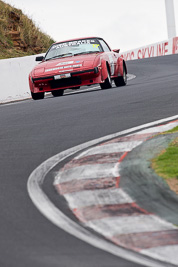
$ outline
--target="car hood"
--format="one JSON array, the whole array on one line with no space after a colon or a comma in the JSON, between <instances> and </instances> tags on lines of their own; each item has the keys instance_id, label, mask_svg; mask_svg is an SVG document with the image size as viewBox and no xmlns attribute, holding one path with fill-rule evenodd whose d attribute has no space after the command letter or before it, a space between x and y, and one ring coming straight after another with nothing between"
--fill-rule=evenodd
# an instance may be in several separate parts
<instances>
[{"instance_id":1,"label":"car hood","mask_svg":"<svg viewBox=\"0 0 178 267\"><path fill-rule=\"evenodd\" d=\"M35 67L32 72L32 73L34 77L43 76L48 76L61 73L70 72L74 72L79 71L85 69L89 69L95 67L95 62L97 57L99 57L101 53L100 54L96 53L95 54L91 54L83 55L68 57L57 59L50 60L48 61L42 62Z\"/></svg>"}]
</instances>

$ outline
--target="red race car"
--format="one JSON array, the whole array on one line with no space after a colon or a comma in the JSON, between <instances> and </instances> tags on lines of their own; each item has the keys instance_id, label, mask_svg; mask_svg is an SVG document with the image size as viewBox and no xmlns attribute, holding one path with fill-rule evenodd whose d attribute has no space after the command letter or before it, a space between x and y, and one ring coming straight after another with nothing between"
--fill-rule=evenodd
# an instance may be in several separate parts
<instances>
[{"instance_id":1,"label":"red race car","mask_svg":"<svg viewBox=\"0 0 178 267\"><path fill-rule=\"evenodd\" d=\"M34 68L29 75L29 82L32 98L35 100L44 98L45 92L51 92L53 96L62 96L65 89L71 88L72 89L77 89L81 86L100 84L101 89L107 89L112 87L112 81L113 79L116 86L122 86L127 84L127 69L125 61L119 56L119 49L112 50L102 38L94 37L89 37L85 38L76 39L55 43L51 46L44 57L40 56L36 57L36 61L43 61Z\"/></svg>"}]
</instances>

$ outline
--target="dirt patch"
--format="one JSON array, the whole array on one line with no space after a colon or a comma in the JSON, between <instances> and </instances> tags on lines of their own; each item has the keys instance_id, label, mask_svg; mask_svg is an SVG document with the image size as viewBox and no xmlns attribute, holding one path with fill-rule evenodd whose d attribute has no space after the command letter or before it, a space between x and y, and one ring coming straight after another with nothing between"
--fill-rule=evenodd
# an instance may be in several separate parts
<instances>
[{"instance_id":1,"label":"dirt patch","mask_svg":"<svg viewBox=\"0 0 178 267\"><path fill-rule=\"evenodd\" d=\"M31 54L45 53L54 41L51 37L41 31L38 26L36 26L34 22L29 18L25 15L24 15L20 9L17 9L7 4L0 0L0 55L0 59L7 58L12 58L22 56L33 55Z\"/></svg>"},{"instance_id":2,"label":"dirt patch","mask_svg":"<svg viewBox=\"0 0 178 267\"><path fill-rule=\"evenodd\" d=\"M169 178L171 179L167 179L166 181L172 191L174 191L177 195L178 193L178 179L176 178Z\"/></svg>"}]
</instances>

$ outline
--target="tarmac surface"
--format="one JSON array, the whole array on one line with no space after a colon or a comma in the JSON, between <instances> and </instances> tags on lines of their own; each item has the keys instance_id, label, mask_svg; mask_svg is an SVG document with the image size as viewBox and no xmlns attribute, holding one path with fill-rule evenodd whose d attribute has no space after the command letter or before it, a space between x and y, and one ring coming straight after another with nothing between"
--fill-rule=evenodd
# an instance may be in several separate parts
<instances>
[{"instance_id":1,"label":"tarmac surface","mask_svg":"<svg viewBox=\"0 0 178 267\"><path fill-rule=\"evenodd\" d=\"M70 235L56 227L41 214L33 204L27 193L27 180L32 171L43 162L54 155L69 148L100 137L160 119L178 114L177 104L178 100L177 90L178 78L177 67L178 55L128 62L128 73L135 74L136 78L128 82L128 86L106 90L91 90L68 95L59 98L47 97L41 101L35 101L29 100L7 105L1 105L0 120L1 124L0 141L1 154L0 167L0 208L1 212L0 231L1 240L0 245L0 266L7 267L62 267L66 266L79 267L136 267L140 265L112 255L94 247ZM53 189L53 176L48 178L43 188L53 202L71 218L75 221L75 217L70 211L64 199L60 199Z\"/></svg>"},{"instance_id":2,"label":"tarmac surface","mask_svg":"<svg viewBox=\"0 0 178 267\"><path fill-rule=\"evenodd\" d=\"M152 158L169 144L178 134L159 135L160 132L164 132L178 126L178 120L172 122L149 128L124 136L120 133L116 134L115 138L111 137L102 141L90 148L86 146L85 150L76 156L66 164L56 174L54 183L59 195L63 195L67 202L71 210L84 226L94 230L99 233L107 239L123 248L129 249L126 253L118 251L118 256L127 257L131 257L132 261L141 263L147 266L169 266L173 264L177 266L178 259L177 255L178 245L178 229L176 225L177 215L178 198L176 194L170 190L164 180L156 175L150 166ZM158 259L162 261L161 265L151 262L147 258L145 262L140 255L147 255L156 260ZM49 203L44 204L45 200L42 201L46 208L42 211L50 220ZM39 185L43 183L38 175L33 175L31 184L38 180ZM34 189L31 185L32 198L38 199ZM136 251L138 254L137 259L133 257L131 251ZM40 168L44 169L46 164L49 169L50 161ZM40 209L41 204L37 201L37 205ZM58 225L62 228L68 230L62 225ZM65 155L70 154L66 150ZM93 243L94 247L96 243L94 239ZM60 221L60 217L56 221Z\"/></svg>"}]
</instances>

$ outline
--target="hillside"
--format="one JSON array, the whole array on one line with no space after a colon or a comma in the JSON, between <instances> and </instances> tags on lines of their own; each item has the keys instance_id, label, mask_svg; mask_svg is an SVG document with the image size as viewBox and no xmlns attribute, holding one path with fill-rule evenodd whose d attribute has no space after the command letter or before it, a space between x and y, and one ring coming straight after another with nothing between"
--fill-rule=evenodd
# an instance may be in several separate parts
<instances>
[{"instance_id":1,"label":"hillside","mask_svg":"<svg viewBox=\"0 0 178 267\"><path fill-rule=\"evenodd\" d=\"M34 24L34 22L25 15L24 15L20 9L17 9L7 4L0 0L0 59L6 58L17 57L35 54L46 52L49 47L54 41L46 34L41 32L39 28Z\"/></svg>"}]
</instances>

